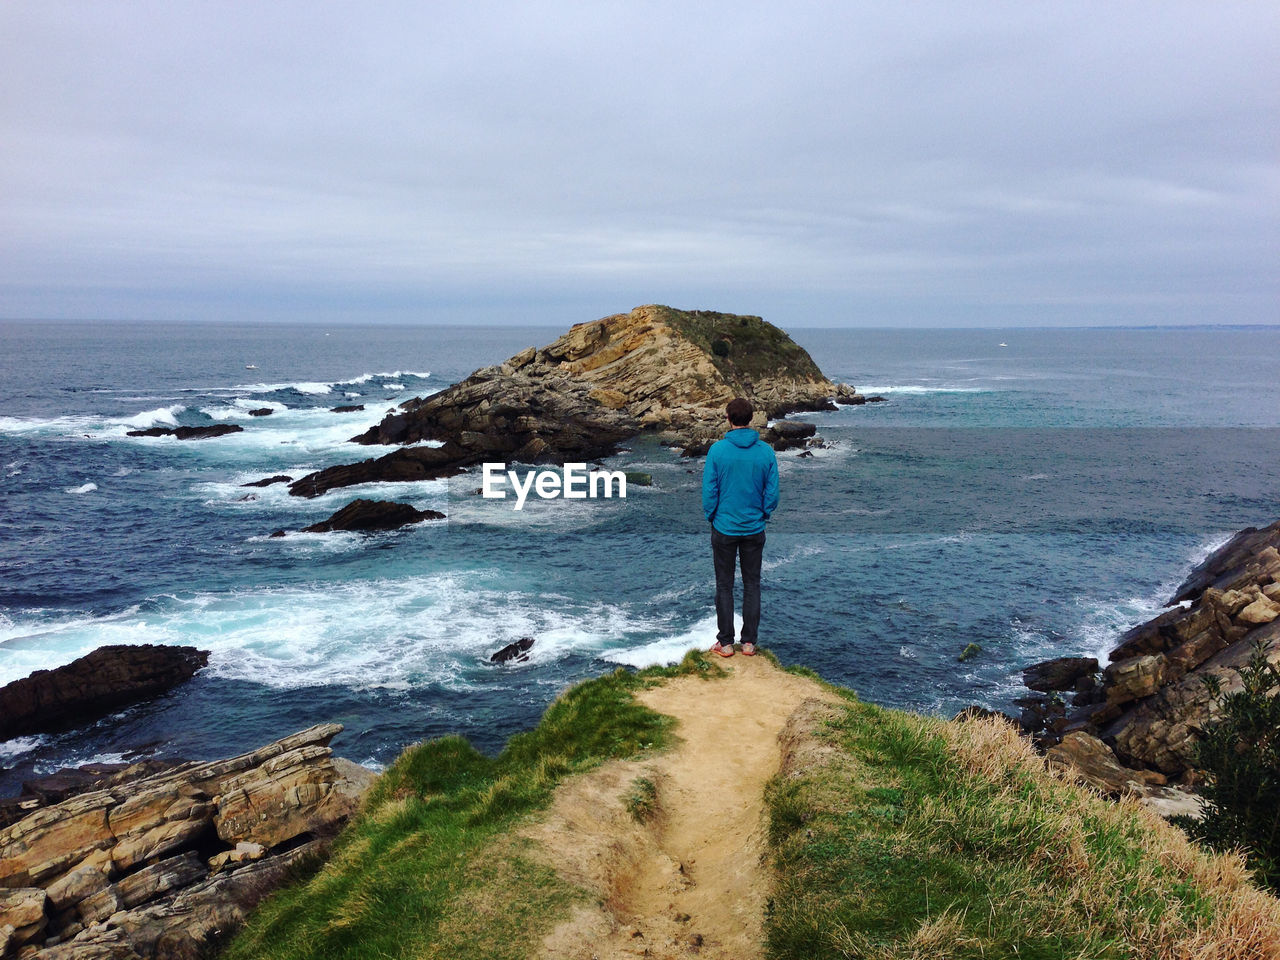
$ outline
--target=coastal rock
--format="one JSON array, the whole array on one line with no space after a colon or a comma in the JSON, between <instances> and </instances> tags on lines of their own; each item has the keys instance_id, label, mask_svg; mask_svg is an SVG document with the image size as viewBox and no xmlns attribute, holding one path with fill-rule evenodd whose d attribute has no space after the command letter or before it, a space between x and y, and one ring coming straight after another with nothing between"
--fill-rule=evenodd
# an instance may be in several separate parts
<instances>
[{"instance_id":1,"label":"coastal rock","mask_svg":"<svg viewBox=\"0 0 1280 960\"><path fill-rule=\"evenodd\" d=\"M1029 689L1042 692L1063 691L1073 688L1079 679L1096 673L1100 667L1098 661L1092 657L1061 657L1037 663L1023 670L1024 683Z\"/></svg>"},{"instance_id":2,"label":"coastal rock","mask_svg":"<svg viewBox=\"0 0 1280 960\"><path fill-rule=\"evenodd\" d=\"M341 405L331 408L330 412L338 413L362 412L366 407L362 404L352 404L350 405Z\"/></svg>"},{"instance_id":3,"label":"coastal rock","mask_svg":"<svg viewBox=\"0 0 1280 960\"><path fill-rule=\"evenodd\" d=\"M784 450L805 446L808 439L816 435L817 428L815 424L801 421L779 420L766 430L762 438L777 450Z\"/></svg>"},{"instance_id":4,"label":"coastal rock","mask_svg":"<svg viewBox=\"0 0 1280 960\"><path fill-rule=\"evenodd\" d=\"M208 662L208 652L189 647L150 645L112 645L99 648L67 665L51 670L39 670L0 689L0 740L74 725L129 704L154 697L187 680Z\"/></svg>"},{"instance_id":5,"label":"coastal rock","mask_svg":"<svg viewBox=\"0 0 1280 960\"><path fill-rule=\"evenodd\" d=\"M85 794L37 811L0 832L0 930L8 930L10 945L35 944L51 936L62 942L31 954L34 958L139 957L201 957L211 936L233 930L252 906L303 856L313 855L356 809L374 774L333 756L327 744L342 727L325 723L237 757L203 763L191 763Z\"/></svg>"},{"instance_id":6,"label":"coastal rock","mask_svg":"<svg viewBox=\"0 0 1280 960\"><path fill-rule=\"evenodd\" d=\"M1163 785L1167 780L1162 776L1149 771L1132 769L1121 764L1111 749L1099 739L1082 731L1066 733L1060 742L1048 749L1046 756L1050 766L1069 771L1105 794L1117 797L1127 793L1146 795L1151 786Z\"/></svg>"},{"instance_id":7,"label":"coastal rock","mask_svg":"<svg viewBox=\"0 0 1280 960\"><path fill-rule=\"evenodd\" d=\"M1212 719L1217 708L1204 683L1207 678L1216 679L1225 693L1240 689L1239 673L1257 642L1272 643L1269 658L1280 665L1280 551L1280 522L1267 527L1242 530L1198 565L1170 600L1171 609L1125 633L1111 653L1100 686L1079 689L1072 710L1066 715L1062 740L1076 733L1092 736L1109 745L1118 761L1136 770L1156 770L1167 776L1187 776L1192 768L1200 728Z\"/></svg>"},{"instance_id":8,"label":"coastal rock","mask_svg":"<svg viewBox=\"0 0 1280 960\"><path fill-rule=\"evenodd\" d=\"M614 454L622 441L640 432L652 433L666 444L701 450L724 432L724 405L735 396L747 396L758 409L758 424L793 412L831 409L833 397L849 402L857 393L827 381L809 355L783 332L760 318L650 305L574 327L549 346L525 349L503 364L478 370L459 384L424 399L413 399L353 440L363 444L411 444L437 440L441 447L411 447L359 463L320 470L291 484L291 494L314 497L334 488L364 482L438 479L482 462L558 463L593 460Z\"/></svg>"},{"instance_id":9,"label":"coastal rock","mask_svg":"<svg viewBox=\"0 0 1280 960\"><path fill-rule=\"evenodd\" d=\"M233 424L217 424L206 426L181 426L174 428L167 428L155 427L139 430L128 431L126 435L134 437L158 437L171 436L179 440L203 439L216 437L243 431L243 427Z\"/></svg>"},{"instance_id":10,"label":"coastal rock","mask_svg":"<svg viewBox=\"0 0 1280 960\"><path fill-rule=\"evenodd\" d=\"M255 417L263 417L272 415L275 412L273 408L269 407L263 407L249 410L249 415Z\"/></svg>"},{"instance_id":11,"label":"coastal rock","mask_svg":"<svg viewBox=\"0 0 1280 960\"><path fill-rule=\"evenodd\" d=\"M277 475L242 484L243 487L264 487L279 483L292 483L292 477L285 475Z\"/></svg>"},{"instance_id":12,"label":"coastal rock","mask_svg":"<svg viewBox=\"0 0 1280 960\"><path fill-rule=\"evenodd\" d=\"M529 660L529 652L534 644L534 637L523 637L508 644L493 654L490 658L491 663L525 662Z\"/></svg>"},{"instance_id":13,"label":"coastal rock","mask_svg":"<svg viewBox=\"0 0 1280 960\"><path fill-rule=\"evenodd\" d=\"M317 533L336 531L385 531L428 520L444 519L445 515L434 510L419 510L408 504L364 499L358 499L349 503L324 521L303 528L302 532Z\"/></svg>"}]
</instances>

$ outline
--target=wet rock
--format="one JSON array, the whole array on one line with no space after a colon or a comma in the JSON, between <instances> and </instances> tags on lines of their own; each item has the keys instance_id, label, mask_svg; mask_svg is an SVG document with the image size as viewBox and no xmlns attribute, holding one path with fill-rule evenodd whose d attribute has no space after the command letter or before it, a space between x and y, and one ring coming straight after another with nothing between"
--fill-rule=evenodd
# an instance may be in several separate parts
<instances>
[{"instance_id":1,"label":"wet rock","mask_svg":"<svg viewBox=\"0 0 1280 960\"><path fill-rule=\"evenodd\" d=\"M330 412L338 413L362 412L366 407L362 404L353 404L351 405L341 405L331 408Z\"/></svg>"},{"instance_id":2,"label":"wet rock","mask_svg":"<svg viewBox=\"0 0 1280 960\"><path fill-rule=\"evenodd\" d=\"M73 726L126 705L155 697L188 679L208 662L208 652L189 647L149 645L113 645L102 647L62 667L36 671L29 676L0 688L0 740L43 731Z\"/></svg>"},{"instance_id":3,"label":"wet rock","mask_svg":"<svg viewBox=\"0 0 1280 960\"><path fill-rule=\"evenodd\" d=\"M275 412L273 407L263 407L249 410L249 415L255 417L263 417L272 415Z\"/></svg>"},{"instance_id":4,"label":"wet rock","mask_svg":"<svg viewBox=\"0 0 1280 960\"><path fill-rule=\"evenodd\" d=\"M491 663L525 662L529 660L529 652L534 644L534 637L523 637L508 644L493 654L490 658Z\"/></svg>"},{"instance_id":5,"label":"wet rock","mask_svg":"<svg viewBox=\"0 0 1280 960\"><path fill-rule=\"evenodd\" d=\"M1092 657L1062 657L1041 662L1024 669L1023 674L1024 684L1030 689L1043 692L1060 691L1072 689L1078 679L1096 673L1100 667L1097 659Z\"/></svg>"},{"instance_id":6,"label":"wet rock","mask_svg":"<svg viewBox=\"0 0 1280 960\"><path fill-rule=\"evenodd\" d=\"M217 424L208 426L181 426L174 428L166 428L156 427L139 430L128 431L126 435L136 437L158 437L171 436L180 440L203 439L222 436L243 431L243 427L233 424Z\"/></svg>"},{"instance_id":7,"label":"wet rock","mask_svg":"<svg viewBox=\"0 0 1280 960\"><path fill-rule=\"evenodd\" d=\"M277 475L240 485L246 487L264 487L279 483L292 483L292 477L285 475Z\"/></svg>"},{"instance_id":8,"label":"wet rock","mask_svg":"<svg viewBox=\"0 0 1280 960\"><path fill-rule=\"evenodd\" d=\"M445 519L445 514L431 510L420 510L403 503L358 499L351 502L324 521L304 528L301 532L316 533L336 531L360 531L364 532L385 531L428 520Z\"/></svg>"},{"instance_id":9,"label":"wet rock","mask_svg":"<svg viewBox=\"0 0 1280 960\"><path fill-rule=\"evenodd\" d=\"M763 439L777 450L784 450L805 446L808 439L816 435L816 424L800 421L780 420L773 424L764 434Z\"/></svg>"}]
</instances>

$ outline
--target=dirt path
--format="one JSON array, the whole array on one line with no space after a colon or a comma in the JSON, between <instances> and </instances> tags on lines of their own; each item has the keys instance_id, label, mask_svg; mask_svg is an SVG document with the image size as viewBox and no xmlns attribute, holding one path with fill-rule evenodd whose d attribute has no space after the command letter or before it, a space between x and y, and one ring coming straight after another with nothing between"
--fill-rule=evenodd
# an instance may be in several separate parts
<instances>
[{"instance_id":1,"label":"dirt path","mask_svg":"<svg viewBox=\"0 0 1280 960\"><path fill-rule=\"evenodd\" d=\"M761 930L768 888L764 854L763 785L779 770L779 734L792 712L806 699L829 696L817 683L779 670L762 657L736 656L721 663L732 675L715 681L684 676L640 695L639 699L656 711L676 717L680 744L644 763L615 763L565 785L557 794L549 819L529 831L564 877L599 893L600 904L581 907L546 940L544 955L549 958L716 958L750 960L761 956ZM629 810L627 796L639 793L641 779L655 785L657 815L642 823Z\"/></svg>"}]
</instances>

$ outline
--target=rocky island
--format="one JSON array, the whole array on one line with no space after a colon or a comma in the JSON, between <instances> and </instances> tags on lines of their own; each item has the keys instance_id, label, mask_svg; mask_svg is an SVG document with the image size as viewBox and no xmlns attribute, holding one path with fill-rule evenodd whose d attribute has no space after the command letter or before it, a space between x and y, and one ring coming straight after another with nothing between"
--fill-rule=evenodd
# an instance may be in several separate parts
<instances>
[{"instance_id":1,"label":"rocky island","mask_svg":"<svg viewBox=\"0 0 1280 960\"><path fill-rule=\"evenodd\" d=\"M835 409L835 405L866 402L852 387L828 380L806 351L775 326L758 317L649 305L574 327L547 347L528 347L501 364L477 370L465 380L431 397L410 400L352 441L366 445L394 445L401 448L380 457L318 471L292 482L290 492L310 498L340 487L375 481L420 481L448 476L485 461L557 463L594 460L616 453L621 442L642 433L696 456L723 433L724 405L735 396L749 397L758 410L756 425L774 446L794 446L813 434L812 426L766 430L767 421L798 412Z\"/></svg>"}]
</instances>

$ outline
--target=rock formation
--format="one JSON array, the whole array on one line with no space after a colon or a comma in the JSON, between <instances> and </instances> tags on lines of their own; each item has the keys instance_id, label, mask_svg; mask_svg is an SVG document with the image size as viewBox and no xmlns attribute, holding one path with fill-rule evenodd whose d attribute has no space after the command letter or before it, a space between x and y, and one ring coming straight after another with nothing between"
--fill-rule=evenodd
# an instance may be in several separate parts
<instances>
[{"instance_id":1,"label":"rock formation","mask_svg":"<svg viewBox=\"0 0 1280 960\"><path fill-rule=\"evenodd\" d=\"M206 955L209 943L238 927L246 913L300 858L316 852L356 810L373 774L353 764L333 758L327 743L343 728L326 723L229 760L183 764L166 772L121 781L38 810L0 832L0 958L20 956L25 960L79 960L152 957L195 958Z\"/></svg>"},{"instance_id":2,"label":"rock formation","mask_svg":"<svg viewBox=\"0 0 1280 960\"><path fill-rule=\"evenodd\" d=\"M243 427L233 424L218 424L206 426L181 426L174 428L155 427L144 429L127 431L127 436L138 437L155 437L172 436L179 440L200 439L210 438L243 431Z\"/></svg>"},{"instance_id":3,"label":"rock formation","mask_svg":"<svg viewBox=\"0 0 1280 960\"><path fill-rule=\"evenodd\" d=\"M481 369L457 385L424 399L412 399L353 441L370 445L402 445L436 440L437 447L414 446L355 464L332 467L301 478L290 486L294 495L313 497L337 487L376 480L397 481L438 479L484 461L536 463L595 460L615 453L622 441L641 432L654 434L661 442L698 452L724 432L724 404L736 395L750 397L758 411L757 426L793 412L834 409L834 404L863 402L855 390L828 381L807 353L782 331L758 317L648 306L573 327L549 346L527 348L500 365ZM783 435L766 432L766 440L781 441ZM795 428L789 441L803 440Z\"/></svg>"},{"instance_id":4,"label":"rock formation","mask_svg":"<svg viewBox=\"0 0 1280 960\"><path fill-rule=\"evenodd\" d=\"M1193 756L1199 729L1214 716L1217 706L1203 680L1216 677L1224 693L1241 689L1237 669L1247 663L1256 642L1271 643L1270 660L1280 664L1280 527L1279 522L1263 529L1247 528L1213 553L1193 570L1169 602L1170 610L1122 635L1099 679L1088 668L1087 658L1065 658L1028 669L1028 685L1043 691L1074 691L1069 705L1063 698L1026 698L1031 718L1024 709L1024 727L1036 735L1052 761L1084 771L1090 780L1110 792L1146 792L1174 778L1194 782Z\"/></svg>"},{"instance_id":5,"label":"rock formation","mask_svg":"<svg viewBox=\"0 0 1280 960\"><path fill-rule=\"evenodd\" d=\"M445 519L445 514L431 510L418 510L409 504L363 499L355 499L326 520L304 528L302 532L320 533L334 531L385 531L428 520Z\"/></svg>"},{"instance_id":6,"label":"rock formation","mask_svg":"<svg viewBox=\"0 0 1280 960\"><path fill-rule=\"evenodd\" d=\"M0 689L0 741L45 730L64 728L97 717L126 705L156 696L185 681L208 662L209 653L190 647L147 645L112 645L99 648L67 665L51 670L39 670Z\"/></svg>"}]
</instances>

